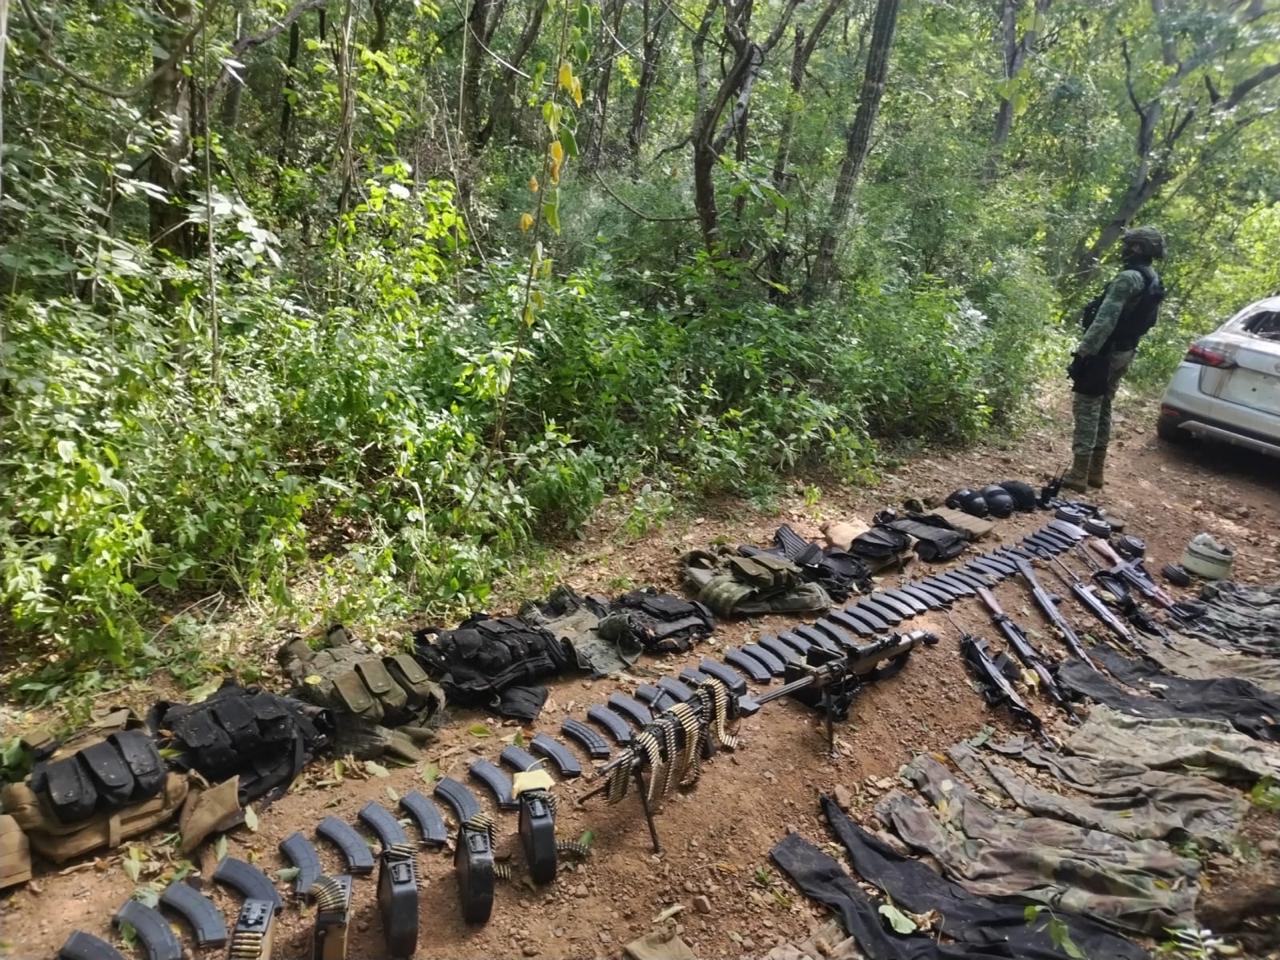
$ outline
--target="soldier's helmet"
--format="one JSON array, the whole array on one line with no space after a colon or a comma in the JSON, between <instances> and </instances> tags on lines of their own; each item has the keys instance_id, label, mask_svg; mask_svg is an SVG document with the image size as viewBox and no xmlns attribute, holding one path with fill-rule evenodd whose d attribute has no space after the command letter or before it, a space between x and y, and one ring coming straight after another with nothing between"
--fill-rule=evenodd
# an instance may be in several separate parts
<instances>
[{"instance_id":1,"label":"soldier's helmet","mask_svg":"<svg viewBox=\"0 0 1280 960\"><path fill-rule=\"evenodd\" d=\"M1162 259L1165 255L1165 243L1163 235L1156 227L1144 226L1124 231L1123 243L1137 248L1152 259Z\"/></svg>"}]
</instances>

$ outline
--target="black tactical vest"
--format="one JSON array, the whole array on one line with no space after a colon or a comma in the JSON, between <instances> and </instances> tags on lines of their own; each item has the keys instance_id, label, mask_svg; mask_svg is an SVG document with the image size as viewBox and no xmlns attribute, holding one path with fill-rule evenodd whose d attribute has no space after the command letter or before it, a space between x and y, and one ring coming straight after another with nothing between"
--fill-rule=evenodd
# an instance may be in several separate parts
<instances>
[{"instance_id":1,"label":"black tactical vest","mask_svg":"<svg viewBox=\"0 0 1280 960\"><path fill-rule=\"evenodd\" d=\"M1145 283L1143 291L1128 302L1122 310L1115 327L1099 353L1107 353L1134 350L1140 340L1157 322L1160 305L1166 295L1159 276L1150 265L1138 265L1126 268L1135 270L1143 276ZM1097 307L1090 303L1094 310L1086 312L1086 330L1096 315ZM1096 302L1099 306L1105 296L1106 290Z\"/></svg>"}]
</instances>

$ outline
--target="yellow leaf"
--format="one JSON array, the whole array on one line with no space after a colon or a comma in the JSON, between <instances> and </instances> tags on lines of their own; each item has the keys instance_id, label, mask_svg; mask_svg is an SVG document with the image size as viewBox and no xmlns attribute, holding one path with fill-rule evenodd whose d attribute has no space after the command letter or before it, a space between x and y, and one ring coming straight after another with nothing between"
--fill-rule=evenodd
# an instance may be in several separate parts
<instances>
[{"instance_id":1,"label":"yellow leaf","mask_svg":"<svg viewBox=\"0 0 1280 960\"><path fill-rule=\"evenodd\" d=\"M560 163L553 161L549 169L549 176L550 180L553 185L558 185L560 178Z\"/></svg>"},{"instance_id":2,"label":"yellow leaf","mask_svg":"<svg viewBox=\"0 0 1280 960\"><path fill-rule=\"evenodd\" d=\"M531 192L536 193L539 191L539 182L536 176L530 176L528 183L528 187Z\"/></svg>"},{"instance_id":3,"label":"yellow leaf","mask_svg":"<svg viewBox=\"0 0 1280 960\"><path fill-rule=\"evenodd\" d=\"M553 140L549 146L550 155L554 163L558 166L563 162L564 156L564 148L559 140Z\"/></svg>"},{"instance_id":4,"label":"yellow leaf","mask_svg":"<svg viewBox=\"0 0 1280 960\"><path fill-rule=\"evenodd\" d=\"M575 77L572 82L571 89L571 95L577 106L581 107L583 103L583 94L580 79Z\"/></svg>"},{"instance_id":5,"label":"yellow leaf","mask_svg":"<svg viewBox=\"0 0 1280 960\"><path fill-rule=\"evenodd\" d=\"M561 89L568 91L572 88L574 78L571 66L568 62L561 62L558 73L558 83Z\"/></svg>"},{"instance_id":6,"label":"yellow leaf","mask_svg":"<svg viewBox=\"0 0 1280 960\"><path fill-rule=\"evenodd\" d=\"M313 674L305 677L303 682L309 685L317 685L323 682L323 678L318 675Z\"/></svg>"},{"instance_id":7,"label":"yellow leaf","mask_svg":"<svg viewBox=\"0 0 1280 960\"><path fill-rule=\"evenodd\" d=\"M519 223L522 232L527 232L534 224L534 218L530 213L526 212L521 215Z\"/></svg>"}]
</instances>

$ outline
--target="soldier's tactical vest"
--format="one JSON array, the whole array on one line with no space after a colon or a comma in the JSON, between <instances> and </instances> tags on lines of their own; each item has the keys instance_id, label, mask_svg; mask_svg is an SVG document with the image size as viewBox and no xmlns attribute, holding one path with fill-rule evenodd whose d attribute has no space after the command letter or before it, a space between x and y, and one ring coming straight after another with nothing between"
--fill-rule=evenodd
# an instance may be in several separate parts
<instances>
[{"instance_id":1,"label":"soldier's tactical vest","mask_svg":"<svg viewBox=\"0 0 1280 960\"><path fill-rule=\"evenodd\" d=\"M1159 276L1149 264L1125 268L1135 270L1143 276L1145 283L1142 293L1130 300L1123 308L1115 328L1099 352L1105 353L1135 350L1140 340L1157 322L1160 305L1165 297L1165 291ZM1109 282L1100 295L1087 303L1082 316L1082 327L1087 330L1092 324L1109 288Z\"/></svg>"},{"instance_id":2,"label":"soldier's tactical vest","mask_svg":"<svg viewBox=\"0 0 1280 960\"><path fill-rule=\"evenodd\" d=\"M148 712L148 726L179 753L171 763L180 770L194 769L213 784L240 775L239 796L242 805L265 795L274 800L283 794L308 761L328 743L331 720L324 709L227 680L219 690L202 702L190 705L159 702Z\"/></svg>"}]
</instances>

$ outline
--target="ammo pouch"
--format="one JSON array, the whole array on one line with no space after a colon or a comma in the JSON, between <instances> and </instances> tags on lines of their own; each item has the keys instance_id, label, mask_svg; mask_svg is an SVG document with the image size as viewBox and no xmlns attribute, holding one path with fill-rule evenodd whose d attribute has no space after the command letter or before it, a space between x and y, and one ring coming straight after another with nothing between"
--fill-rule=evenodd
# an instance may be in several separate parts
<instances>
[{"instance_id":1,"label":"ammo pouch","mask_svg":"<svg viewBox=\"0 0 1280 960\"><path fill-rule=\"evenodd\" d=\"M524 684L561 673L569 666L570 659L561 642L543 627L531 625L519 617L492 618L482 614L465 619L456 629L419 631L415 636L415 649L434 673L446 675L443 681L447 695L452 688L463 694L483 697L511 686Z\"/></svg>"},{"instance_id":2,"label":"ammo pouch","mask_svg":"<svg viewBox=\"0 0 1280 960\"><path fill-rule=\"evenodd\" d=\"M82 747L68 756L37 764L29 779L30 789L44 796L50 810L60 823L76 826L96 813L113 811L147 799L159 792L164 778L164 764L151 737L138 730L122 730Z\"/></svg>"},{"instance_id":3,"label":"ammo pouch","mask_svg":"<svg viewBox=\"0 0 1280 960\"><path fill-rule=\"evenodd\" d=\"M732 553L722 547L721 552L694 551L686 555L683 562L686 580L697 592L699 601L721 616L747 616L775 612L804 612L826 610L831 604L831 599L819 584L804 582L800 568L790 561L767 552L756 552L752 557Z\"/></svg>"},{"instance_id":4,"label":"ammo pouch","mask_svg":"<svg viewBox=\"0 0 1280 960\"><path fill-rule=\"evenodd\" d=\"M228 678L217 692L198 704L176 705L161 700L148 713L148 725L181 753L171 763L180 770L196 770L212 784L240 775L239 800L243 805L265 795L272 801L282 795L308 761L328 744L331 721L326 710L250 687L244 688Z\"/></svg>"},{"instance_id":5,"label":"ammo pouch","mask_svg":"<svg viewBox=\"0 0 1280 960\"><path fill-rule=\"evenodd\" d=\"M423 723L443 704L441 691L414 656L404 653L384 656L356 649L342 626L336 625L329 629L327 647L314 652L302 638L286 644L279 655L299 694L311 702L334 711L336 717L352 716L368 725L398 726Z\"/></svg>"},{"instance_id":6,"label":"ammo pouch","mask_svg":"<svg viewBox=\"0 0 1280 960\"><path fill-rule=\"evenodd\" d=\"M46 794L32 789L29 783L10 784L0 791L0 802L26 835L32 850L58 864L104 847L116 848L124 841L147 831L171 818L182 805L188 790L187 777L176 773L169 773L163 776L159 790L148 799L108 812L98 812L77 824L64 822Z\"/></svg>"},{"instance_id":7,"label":"ammo pouch","mask_svg":"<svg viewBox=\"0 0 1280 960\"><path fill-rule=\"evenodd\" d=\"M955 531L923 520L907 518L893 521L886 526L917 539L914 550L923 561L939 562L951 559L957 556L965 549L966 539Z\"/></svg>"},{"instance_id":8,"label":"ammo pouch","mask_svg":"<svg viewBox=\"0 0 1280 960\"><path fill-rule=\"evenodd\" d=\"M651 587L629 592L617 598L611 606L614 611L625 613L633 634L649 652L686 652L699 640L710 635L714 629L715 623L712 613L705 605L668 594L659 593Z\"/></svg>"}]
</instances>

